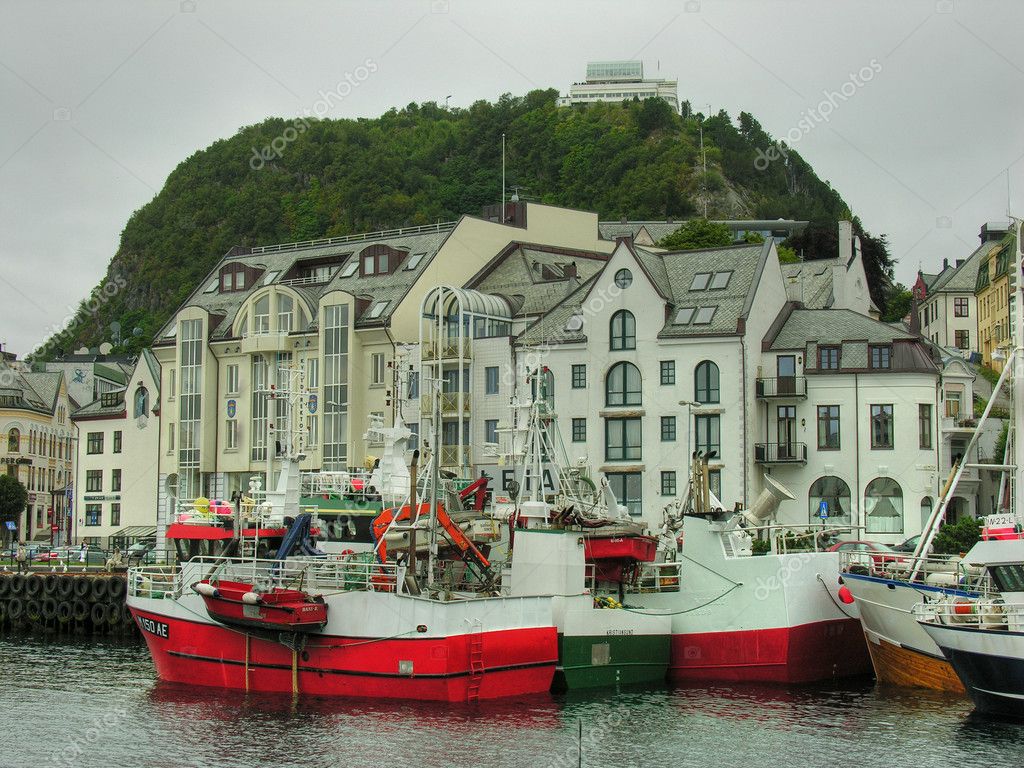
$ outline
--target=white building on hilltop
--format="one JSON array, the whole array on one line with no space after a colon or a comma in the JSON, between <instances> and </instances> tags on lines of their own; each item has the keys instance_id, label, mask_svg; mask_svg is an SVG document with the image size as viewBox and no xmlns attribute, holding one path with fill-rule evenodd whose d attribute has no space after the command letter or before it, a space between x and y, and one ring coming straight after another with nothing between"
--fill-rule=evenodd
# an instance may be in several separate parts
<instances>
[{"instance_id":1,"label":"white building on hilltop","mask_svg":"<svg viewBox=\"0 0 1024 768\"><path fill-rule=\"evenodd\" d=\"M574 83L570 88L568 96L559 98L558 105L563 106L601 102L620 102L624 100L637 99L660 98L666 101L674 111L679 112L679 105L676 80L657 79L644 79L643 61L596 61L588 63L586 81L582 83Z\"/></svg>"}]
</instances>

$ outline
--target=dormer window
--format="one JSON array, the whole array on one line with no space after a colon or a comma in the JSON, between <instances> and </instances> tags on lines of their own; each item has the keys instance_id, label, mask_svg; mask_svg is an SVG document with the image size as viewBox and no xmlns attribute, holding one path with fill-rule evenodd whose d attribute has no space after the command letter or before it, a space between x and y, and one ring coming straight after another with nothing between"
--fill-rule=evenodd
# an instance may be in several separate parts
<instances>
[{"instance_id":1,"label":"dormer window","mask_svg":"<svg viewBox=\"0 0 1024 768\"><path fill-rule=\"evenodd\" d=\"M258 278L262 271L239 263L234 263L223 266L220 273L220 290L222 293L240 291L244 290L253 283ZM250 279L249 272L252 272L252 281Z\"/></svg>"},{"instance_id":2,"label":"dormer window","mask_svg":"<svg viewBox=\"0 0 1024 768\"><path fill-rule=\"evenodd\" d=\"M396 249L384 244L369 245L360 252L361 276L368 276L388 274L398 269L400 265L407 255L406 251Z\"/></svg>"}]
</instances>

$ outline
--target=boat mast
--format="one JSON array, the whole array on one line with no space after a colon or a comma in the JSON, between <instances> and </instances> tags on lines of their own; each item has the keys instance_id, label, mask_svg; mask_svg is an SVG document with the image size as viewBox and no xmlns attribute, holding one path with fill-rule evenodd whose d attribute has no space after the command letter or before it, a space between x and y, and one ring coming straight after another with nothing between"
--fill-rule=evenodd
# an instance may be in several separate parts
<instances>
[{"instance_id":1,"label":"boat mast","mask_svg":"<svg viewBox=\"0 0 1024 768\"><path fill-rule=\"evenodd\" d=\"M1015 314L1013 332L1013 351L1011 357L1014 366L1011 402L1014 418L1013 448L1014 452L1013 471L1012 510L1019 523L1024 507L1021 496L1024 491L1024 434L1024 279L1022 279L1021 268L1024 263L1024 243L1022 243L1022 220L1011 217L1010 221L1014 231L1014 241L1016 253L1010 261L1010 274L1014 279Z\"/></svg>"}]
</instances>

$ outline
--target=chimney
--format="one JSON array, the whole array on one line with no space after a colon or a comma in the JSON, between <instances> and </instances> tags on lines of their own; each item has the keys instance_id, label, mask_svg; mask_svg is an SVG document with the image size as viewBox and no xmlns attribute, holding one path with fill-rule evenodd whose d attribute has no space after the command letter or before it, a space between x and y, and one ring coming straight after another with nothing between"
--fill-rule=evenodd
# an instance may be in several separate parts
<instances>
[{"instance_id":1,"label":"chimney","mask_svg":"<svg viewBox=\"0 0 1024 768\"><path fill-rule=\"evenodd\" d=\"M958 268L964 264L965 260L966 259L959 258L955 260L955 266Z\"/></svg>"},{"instance_id":2,"label":"chimney","mask_svg":"<svg viewBox=\"0 0 1024 768\"><path fill-rule=\"evenodd\" d=\"M850 263L853 256L853 237L852 222L848 221L838 221L838 256L841 264L846 265Z\"/></svg>"},{"instance_id":3,"label":"chimney","mask_svg":"<svg viewBox=\"0 0 1024 768\"><path fill-rule=\"evenodd\" d=\"M943 272L947 270L949 266L948 258L944 258L943 261Z\"/></svg>"}]
</instances>

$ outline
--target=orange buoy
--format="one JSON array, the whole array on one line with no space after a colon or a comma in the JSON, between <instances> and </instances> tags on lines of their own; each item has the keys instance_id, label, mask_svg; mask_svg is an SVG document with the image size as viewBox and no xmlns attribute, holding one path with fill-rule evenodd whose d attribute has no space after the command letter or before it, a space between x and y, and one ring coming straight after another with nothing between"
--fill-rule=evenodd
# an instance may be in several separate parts
<instances>
[{"instance_id":1,"label":"orange buoy","mask_svg":"<svg viewBox=\"0 0 1024 768\"><path fill-rule=\"evenodd\" d=\"M854 602L854 598L851 592L846 585L844 585L839 588L838 594L841 601L845 604L851 604Z\"/></svg>"}]
</instances>

